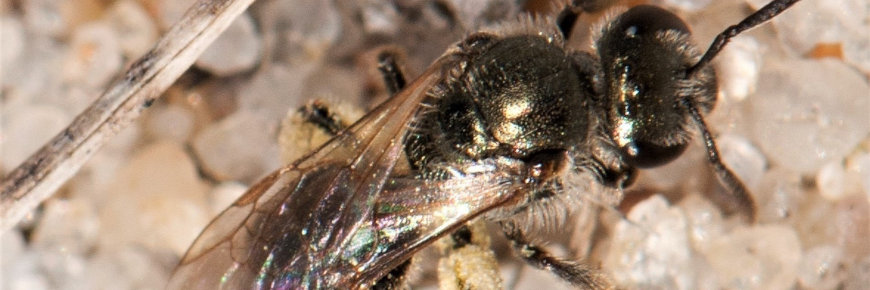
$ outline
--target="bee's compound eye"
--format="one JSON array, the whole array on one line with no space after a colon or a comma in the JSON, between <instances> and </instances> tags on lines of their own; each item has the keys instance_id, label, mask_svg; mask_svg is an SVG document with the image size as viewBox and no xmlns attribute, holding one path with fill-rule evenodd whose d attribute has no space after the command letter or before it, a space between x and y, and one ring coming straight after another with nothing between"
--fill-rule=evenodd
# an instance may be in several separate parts
<instances>
[{"instance_id":1,"label":"bee's compound eye","mask_svg":"<svg viewBox=\"0 0 870 290\"><path fill-rule=\"evenodd\" d=\"M689 30L687 24L674 14L668 11L658 7L647 5L639 5L628 10L619 17L618 24L615 31L622 31L624 37L628 38L648 36L654 37L656 32L660 31L673 30L688 34Z\"/></svg>"},{"instance_id":2,"label":"bee's compound eye","mask_svg":"<svg viewBox=\"0 0 870 290\"><path fill-rule=\"evenodd\" d=\"M666 164L675 159L686 149L688 143L684 143L669 145L661 145L653 143L641 141L634 141L628 143L622 147L620 151L628 164L640 168L646 168L655 167Z\"/></svg>"}]
</instances>

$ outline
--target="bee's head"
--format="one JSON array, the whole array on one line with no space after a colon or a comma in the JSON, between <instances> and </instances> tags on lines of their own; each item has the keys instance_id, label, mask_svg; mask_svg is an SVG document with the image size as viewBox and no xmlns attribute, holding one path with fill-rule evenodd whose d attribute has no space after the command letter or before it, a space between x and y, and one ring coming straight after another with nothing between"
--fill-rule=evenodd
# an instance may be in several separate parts
<instances>
[{"instance_id":1,"label":"bee's head","mask_svg":"<svg viewBox=\"0 0 870 290\"><path fill-rule=\"evenodd\" d=\"M697 73L689 73L690 68L700 59L700 55L689 40L690 32L686 23L672 13L654 6L641 5L631 8L608 23L596 44L605 81L606 128L623 158L630 165L643 168L658 166L669 162L681 154L686 148L691 136L687 126L691 121L684 104L700 108L704 112L709 111L715 103L717 85L713 69L707 65Z\"/></svg>"}]
</instances>

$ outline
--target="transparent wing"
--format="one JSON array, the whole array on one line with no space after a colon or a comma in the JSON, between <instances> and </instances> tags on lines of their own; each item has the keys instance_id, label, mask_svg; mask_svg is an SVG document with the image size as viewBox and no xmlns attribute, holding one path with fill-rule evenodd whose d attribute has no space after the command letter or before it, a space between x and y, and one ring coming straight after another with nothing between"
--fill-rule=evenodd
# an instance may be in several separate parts
<instances>
[{"instance_id":1,"label":"transparent wing","mask_svg":"<svg viewBox=\"0 0 870 290\"><path fill-rule=\"evenodd\" d=\"M380 195L376 204L373 227L368 231L376 235L367 244L374 245L373 249L357 268L358 272L357 276L340 277L341 285L355 285L354 281L373 282L403 262L415 252L444 235L451 232L471 219L494 208L519 201L522 194L528 191L522 178L524 170L521 164L510 162L479 164L483 171L446 180L436 181L427 181L416 179L402 181L391 179L390 183Z\"/></svg>"},{"instance_id":2,"label":"transparent wing","mask_svg":"<svg viewBox=\"0 0 870 290\"><path fill-rule=\"evenodd\" d=\"M402 157L403 139L427 92L442 75L437 63L407 89L378 107L357 123L312 154L264 178L218 217L202 232L181 261L169 282L168 289L264 289L356 287L364 283L370 283L405 260L414 252L438 236L487 209L509 200L514 182L506 172L517 168L498 168L494 164L466 177L442 181L425 181L404 176L395 166Z\"/></svg>"}]
</instances>

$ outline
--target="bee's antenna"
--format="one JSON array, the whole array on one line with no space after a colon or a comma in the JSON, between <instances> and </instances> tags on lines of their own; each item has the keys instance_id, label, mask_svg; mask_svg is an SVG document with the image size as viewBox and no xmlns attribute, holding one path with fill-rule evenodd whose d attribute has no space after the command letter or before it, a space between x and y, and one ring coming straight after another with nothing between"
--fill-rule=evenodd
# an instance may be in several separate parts
<instances>
[{"instance_id":1,"label":"bee's antenna","mask_svg":"<svg viewBox=\"0 0 870 290\"><path fill-rule=\"evenodd\" d=\"M721 184L731 193L729 202L737 205L742 210L749 223L754 223L756 220L757 207L747 188L739 178L721 161L719 152L712 136L702 116L697 108L688 100L683 100L682 104L688 111L691 117L698 127L701 133L707 153L708 160L713 167L715 173Z\"/></svg>"},{"instance_id":2,"label":"bee's antenna","mask_svg":"<svg viewBox=\"0 0 870 290\"><path fill-rule=\"evenodd\" d=\"M744 31L763 23L774 17L787 9L800 0L774 0L766 5L737 24L729 27L717 36L706 52L697 63L687 70L687 75L692 76L711 61L721 50L727 44L730 39Z\"/></svg>"}]
</instances>

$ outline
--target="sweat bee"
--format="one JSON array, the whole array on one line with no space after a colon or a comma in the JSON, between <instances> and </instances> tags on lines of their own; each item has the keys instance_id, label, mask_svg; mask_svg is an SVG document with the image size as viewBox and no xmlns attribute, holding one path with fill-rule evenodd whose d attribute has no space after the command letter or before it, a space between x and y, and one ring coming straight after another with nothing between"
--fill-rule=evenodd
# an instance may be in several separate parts
<instances>
[{"instance_id":1,"label":"sweat bee","mask_svg":"<svg viewBox=\"0 0 870 290\"><path fill-rule=\"evenodd\" d=\"M767 21L798 1L776 0L721 33L707 51L703 53L691 44L689 27L675 14L654 6L635 6L607 21L598 33L594 53L571 49L565 45L582 7L569 4L557 17L527 17L470 34L450 48L416 79L408 83L390 54L381 57L383 75L394 95L348 128L337 129L335 137L315 151L263 178L207 226L190 248L170 279L170 289L321 289L395 286L413 255L436 240L462 229L471 220L481 216L500 225L523 259L583 288L609 288L611 283L592 266L558 259L531 244L523 226L511 218L523 214L532 204L554 198L579 200L620 199L621 189L631 184L637 168L658 167L679 157L691 140L693 127L700 132L713 170L748 220L755 220L755 204L742 182L723 163L703 117L715 105L718 88L711 61L733 36Z\"/></svg>"}]
</instances>

